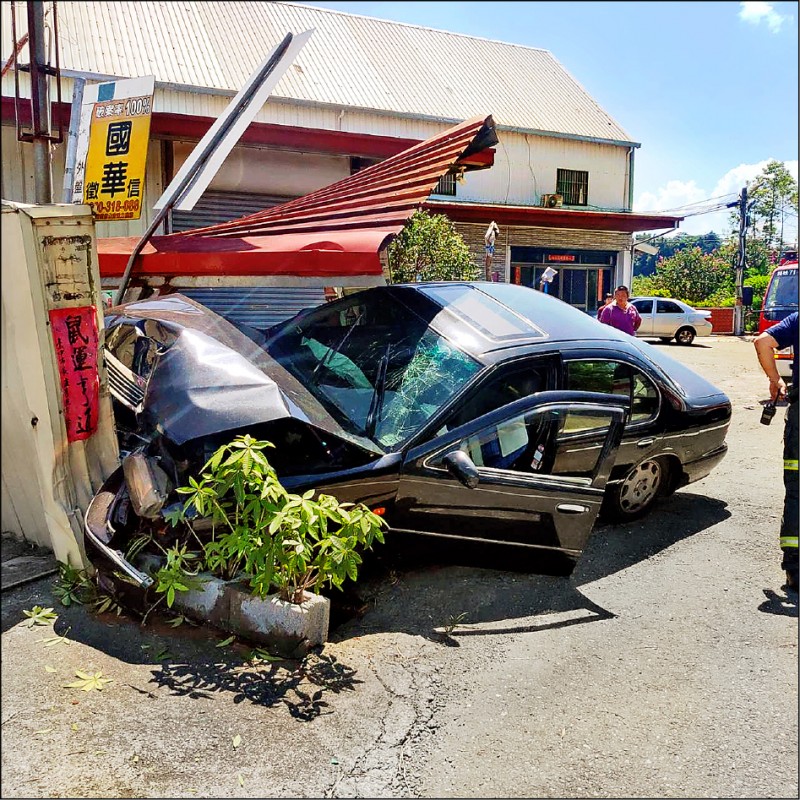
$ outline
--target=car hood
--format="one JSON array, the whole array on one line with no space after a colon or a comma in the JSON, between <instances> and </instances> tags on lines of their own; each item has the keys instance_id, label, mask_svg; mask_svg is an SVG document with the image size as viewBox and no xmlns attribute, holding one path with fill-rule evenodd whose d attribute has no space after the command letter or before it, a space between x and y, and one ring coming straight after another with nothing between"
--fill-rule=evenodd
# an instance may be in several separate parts
<instances>
[{"instance_id":1,"label":"car hood","mask_svg":"<svg viewBox=\"0 0 800 800\"><path fill-rule=\"evenodd\" d=\"M158 354L146 383L142 405L143 416L147 425L178 444L209 435L284 418L293 418L352 443L372 453L383 453L370 439L348 430L291 374L257 344L224 319L201 304L177 294L117 307L106 313L106 325L108 334L121 324L134 324L158 346Z\"/></svg>"}]
</instances>

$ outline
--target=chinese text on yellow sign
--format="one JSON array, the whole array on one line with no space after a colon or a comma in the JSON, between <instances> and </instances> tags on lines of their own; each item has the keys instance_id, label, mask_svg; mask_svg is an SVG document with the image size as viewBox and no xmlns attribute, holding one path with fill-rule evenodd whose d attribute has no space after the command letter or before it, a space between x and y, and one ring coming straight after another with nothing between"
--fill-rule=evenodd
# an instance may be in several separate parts
<instances>
[{"instance_id":1,"label":"chinese text on yellow sign","mask_svg":"<svg viewBox=\"0 0 800 800\"><path fill-rule=\"evenodd\" d=\"M152 103L152 95L95 103L92 112L88 152L85 165L83 201L92 206L96 220L124 220L139 219L141 214Z\"/></svg>"}]
</instances>

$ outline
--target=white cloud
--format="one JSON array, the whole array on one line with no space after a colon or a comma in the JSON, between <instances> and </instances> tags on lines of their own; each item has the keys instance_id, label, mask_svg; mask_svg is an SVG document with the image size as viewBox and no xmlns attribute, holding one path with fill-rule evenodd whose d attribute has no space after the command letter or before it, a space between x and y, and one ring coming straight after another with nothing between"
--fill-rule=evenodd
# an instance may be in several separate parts
<instances>
[{"instance_id":1,"label":"white cloud","mask_svg":"<svg viewBox=\"0 0 800 800\"><path fill-rule=\"evenodd\" d=\"M759 25L763 20L772 33L778 33L784 24L793 21L791 15L782 15L775 11L772 4L767 2L740 2L739 18L743 21L755 25Z\"/></svg>"},{"instance_id":2,"label":"white cloud","mask_svg":"<svg viewBox=\"0 0 800 800\"><path fill-rule=\"evenodd\" d=\"M711 191L698 186L694 180L685 182L676 180L669 181L655 192L643 192L634 203L634 210L638 212L654 211L681 214L689 213L692 209L686 207L694 205L696 210L701 210L706 206L713 206L716 199L733 201L744 186L762 173L764 168L772 158L753 164L741 164L727 171L716 183ZM713 230L721 235L727 234L731 227L729 210L725 209L711 213L704 213L686 217L680 224L678 231L695 235L706 233ZM783 162L785 167L796 180L798 179L798 160ZM787 220L791 229L791 236L797 238L797 219Z\"/></svg>"}]
</instances>

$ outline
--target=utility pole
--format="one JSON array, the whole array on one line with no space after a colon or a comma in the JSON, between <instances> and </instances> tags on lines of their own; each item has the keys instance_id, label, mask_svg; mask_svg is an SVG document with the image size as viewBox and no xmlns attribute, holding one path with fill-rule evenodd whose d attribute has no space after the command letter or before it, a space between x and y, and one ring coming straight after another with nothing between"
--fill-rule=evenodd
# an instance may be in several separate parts
<instances>
[{"instance_id":1,"label":"utility pole","mask_svg":"<svg viewBox=\"0 0 800 800\"><path fill-rule=\"evenodd\" d=\"M30 55L30 72L32 107L34 163L35 200L37 204L52 204L52 172L51 168L48 79L45 45L44 16L44 3L40 0L29 0L27 8Z\"/></svg>"},{"instance_id":2,"label":"utility pole","mask_svg":"<svg viewBox=\"0 0 800 800\"><path fill-rule=\"evenodd\" d=\"M748 210L747 203L747 186L741 190L739 201L739 210L740 216L737 261L735 275L735 297L734 318L734 335L740 336L744 334L743 284L746 261L746 237Z\"/></svg>"}]
</instances>

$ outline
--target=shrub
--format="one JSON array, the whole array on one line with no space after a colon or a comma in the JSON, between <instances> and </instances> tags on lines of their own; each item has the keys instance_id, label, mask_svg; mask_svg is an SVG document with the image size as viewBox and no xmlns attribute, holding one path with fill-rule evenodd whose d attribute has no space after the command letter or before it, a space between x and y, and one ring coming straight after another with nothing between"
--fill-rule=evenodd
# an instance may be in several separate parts
<instances>
[{"instance_id":1,"label":"shrub","mask_svg":"<svg viewBox=\"0 0 800 800\"><path fill-rule=\"evenodd\" d=\"M214 574L227 579L242 576L247 578L254 593L263 598L277 588L281 598L296 603L303 603L303 593L308 589L318 592L325 584L339 588L347 578L355 580L362 560L358 549L371 547L373 541L383 542L383 520L362 504L339 503L334 497L309 490L302 495L289 493L281 484L263 452L273 444L244 435L219 448L204 466L199 480L190 477L189 486L178 488L178 492L187 496L184 506L169 519L172 523L183 522L191 527L190 510L212 521L211 540L201 544L203 565Z\"/></svg>"},{"instance_id":2,"label":"shrub","mask_svg":"<svg viewBox=\"0 0 800 800\"><path fill-rule=\"evenodd\" d=\"M415 212L398 236L392 241L387 250L390 279L391 283L405 283L419 281L454 280L475 280L481 271L471 260L469 250L461 235L456 231L451 220L442 214L433 215L420 210Z\"/></svg>"}]
</instances>

